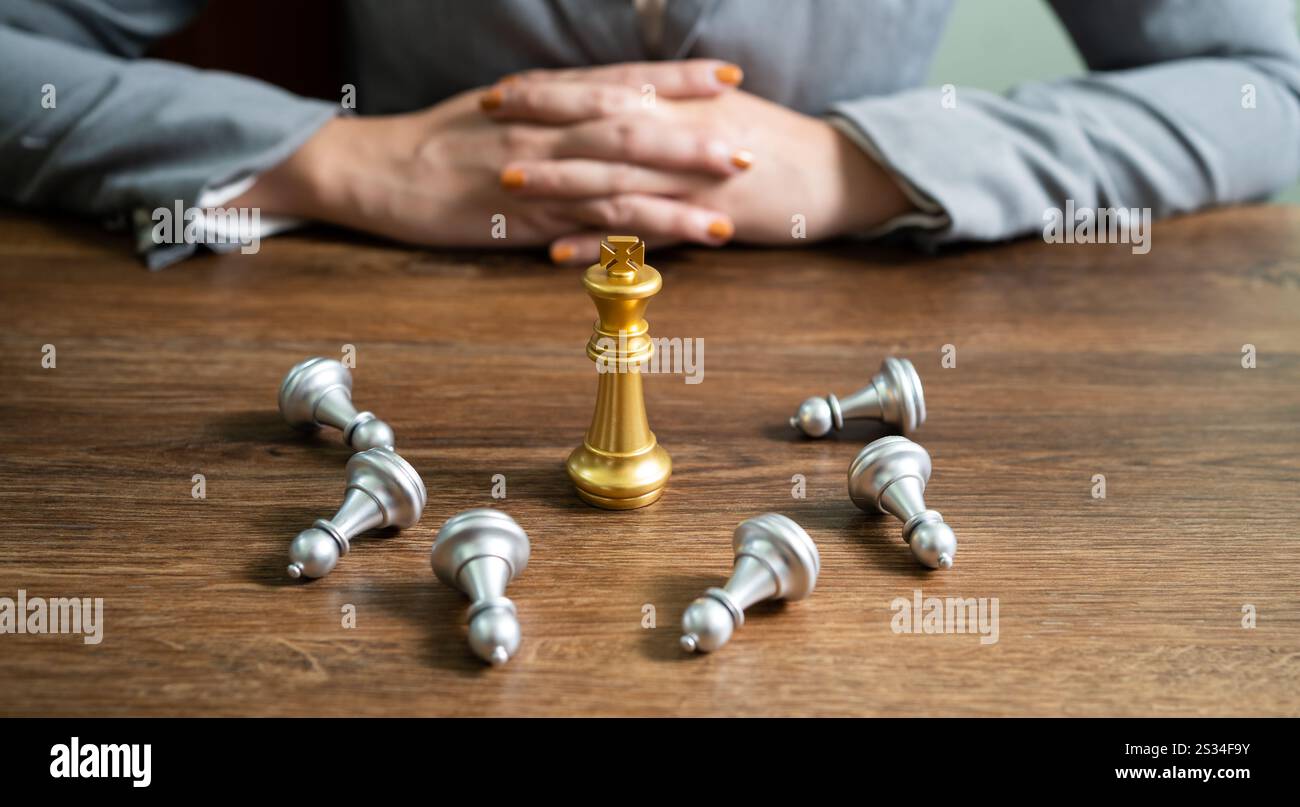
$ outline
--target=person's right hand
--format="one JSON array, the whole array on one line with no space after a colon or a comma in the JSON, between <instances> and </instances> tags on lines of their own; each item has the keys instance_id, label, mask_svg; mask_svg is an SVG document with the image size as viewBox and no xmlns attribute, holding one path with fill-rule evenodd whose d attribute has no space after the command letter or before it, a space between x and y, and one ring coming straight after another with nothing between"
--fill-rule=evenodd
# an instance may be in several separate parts
<instances>
[{"instance_id":1,"label":"person's right hand","mask_svg":"<svg viewBox=\"0 0 1300 807\"><path fill-rule=\"evenodd\" d=\"M252 189L229 205L261 207L264 212L313 218L417 244L445 246L542 246L590 221L593 200L639 196L644 202L631 208L618 226L631 233L653 233L679 240L716 245L728 239L734 228L725 214L681 200L745 169L744 145L662 124L642 108L640 91L609 81L603 74L619 66L581 70L543 82L507 82L490 89L467 92L418 113L374 117L342 117L329 122L285 162L262 175ZM655 84L659 94L705 98L731 88L716 78L720 62L699 60L655 65L663 74ZM514 108L531 103L551 116L544 121L512 122L492 119L492 106L507 92ZM564 171L526 175L508 165L554 165L563 160ZM504 214L505 239L494 238L494 216Z\"/></svg>"}]
</instances>

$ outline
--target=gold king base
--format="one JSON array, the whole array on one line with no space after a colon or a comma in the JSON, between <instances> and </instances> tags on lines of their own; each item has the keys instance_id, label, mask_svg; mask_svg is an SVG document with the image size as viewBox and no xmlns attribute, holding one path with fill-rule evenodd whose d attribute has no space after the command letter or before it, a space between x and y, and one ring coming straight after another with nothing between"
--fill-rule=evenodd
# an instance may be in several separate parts
<instances>
[{"instance_id":1,"label":"gold king base","mask_svg":"<svg viewBox=\"0 0 1300 807\"><path fill-rule=\"evenodd\" d=\"M580 497L591 505L607 509L636 509L659 499L671 474L671 459L650 430L644 404L641 368L653 356L654 346L648 335L648 325L643 315L650 298L663 287L659 272L644 263L644 244L634 236L609 236L601 246L601 261L588 268L583 282L599 314L586 353L597 365L598 381L595 411L583 444L570 453L566 467Z\"/></svg>"},{"instance_id":2,"label":"gold king base","mask_svg":"<svg viewBox=\"0 0 1300 807\"><path fill-rule=\"evenodd\" d=\"M605 509L635 509L649 505L660 499L671 471L671 459L665 450L657 445L650 451L638 457L614 457L604 456L584 445L571 453L567 463L568 472L575 485L579 497L589 504Z\"/></svg>"}]
</instances>

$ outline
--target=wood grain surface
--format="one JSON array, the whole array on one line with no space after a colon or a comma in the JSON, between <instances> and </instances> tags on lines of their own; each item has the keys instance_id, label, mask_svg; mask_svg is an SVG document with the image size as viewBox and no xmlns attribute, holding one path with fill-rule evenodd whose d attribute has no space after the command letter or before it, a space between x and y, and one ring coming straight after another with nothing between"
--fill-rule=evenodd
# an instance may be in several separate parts
<instances>
[{"instance_id":1,"label":"wood grain surface","mask_svg":"<svg viewBox=\"0 0 1300 807\"><path fill-rule=\"evenodd\" d=\"M1124 246L1047 245L1035 240L926 255L862 244L798 250L659 251L650 256L666 282L647 312L653 335L705 340L703 383L664 374L646 379L650 423L675 462L665 498L640 512L602 512L579 503L562 468L592 414L595 370L582 351L594 314L575 269L555 269L536 253L430 253L322 231L266 240L259 255L206 256L155 274L141 269L119 237L65 221L0 217L0 551L0 595L103 597L103 642L92 646L70 635L0 635L0 715L573 715L1128 715L1300 715L1300 209L1258 206L1157 223L1147 256ZM284 371L307 355L338 356L344 344L356 346L355 402L385 418L428 486L429 503L417 528L364 536L329 578L301 584L283 574L289 540L340 503L346 452L336 432L303 437L280 421L275 398ZM858 511L845 493L849 460L884 429L860 422L824 442L799 439L785 421L805 396L862 387L886 354L911 357L923 378L930 418L917 436L935 461L927 499L956 529L961 545L952 571L930 573L914 564L895 520ZM435 581L427 557L436 528L456 511L501 506L531 534L532 563L511 587L526 637L518 656L502 669L484 669L465 645L465 599ZM742 518L774 510L800 521L821 547L822 573L811 599L755 607L730 644L712 656L686 656L677 646L680 615L689 601L730 574L730 533ZM894 633L892 600L922 596L999 599L998 636ZM505 474L508 498L492 499L492 475ZM206 475L206 500L191 497L193 474ZM1242 368L1242 345L1256 346L1258 367ZM44 344L57 347L57 367L41 368ZM941 368L943 345L956 347L956 368ZM793 475L806 476L807 498L792 497ZM1106 476L1106 499L1093 498L1093 475ZM356 628L342 627L347 604L356 607ZM1244 606L1254 606L1256 628L1243 627Z\"/></svg>"}]
</instances>

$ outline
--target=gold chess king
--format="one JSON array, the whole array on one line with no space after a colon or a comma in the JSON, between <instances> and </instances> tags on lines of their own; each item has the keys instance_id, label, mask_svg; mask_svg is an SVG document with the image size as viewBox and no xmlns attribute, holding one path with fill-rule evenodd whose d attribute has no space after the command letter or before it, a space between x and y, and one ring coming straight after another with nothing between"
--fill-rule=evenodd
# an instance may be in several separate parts
<instances>
[{"instance_id":1,"label":"gold chess king","mask_svg":"<svg viewBox=\"0 0 1300 807\"><path fill-rule=\"evenodd\" d=\"M645 263L645 245L636 236L609 236L601 246L600 261L587 269L583 282L599 313L586 353L597 364L598 380L595 410L583 444L570 453L566 467L580 497L591 505L608 509L634 509L654 503L661 495L671 473L671 459L650 430L644 403L641 369L655 354L644 313L650 299L663 288L660 273Z\"/></svg>"}]
</instances>

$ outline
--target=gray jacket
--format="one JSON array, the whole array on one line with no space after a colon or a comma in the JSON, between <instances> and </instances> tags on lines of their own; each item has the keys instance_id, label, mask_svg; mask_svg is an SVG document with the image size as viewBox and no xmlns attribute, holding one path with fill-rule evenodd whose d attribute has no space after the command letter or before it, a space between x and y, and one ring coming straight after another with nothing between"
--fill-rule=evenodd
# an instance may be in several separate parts
<instances>
[{"instance_id":1,"label":"gray jacket","mask_svg":"<svg viewBox=\"0 0 1300 807\"><path fill-rule=\"evenodd\" d=\"M1044 210L1051 207L1149 207L1158 215L1265 197L1300 177L1300 52L1290 0L1050 0L1092 72L1081 77L1021 85L1005 96L959 87L954 106L938 88L921 88L952 0L668 0L659 47L646 47L631 0L348 0L347 43L362 113L413 110L520 69L710 56L735 62L745 70L745 89L809 114L832 117L938 210L938 224L918 235L922 240L999 239L1042 229ZM152 41L182 27L205 4L200 0L0 0L0 199L20 206L68 210L101 217L197 200L203 190L259 173L284 159L339 109L337 104L297 97L256 80L139 58ZM41 104L47 84L57 89L55 108Z\"/></svg>"}]
</instances>

